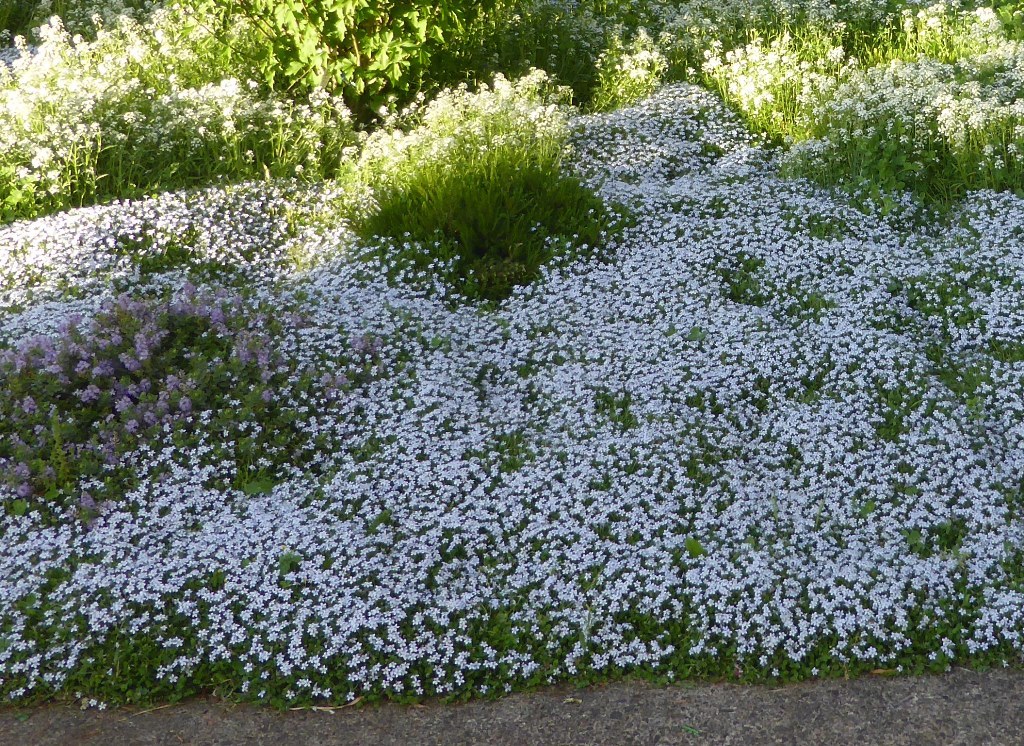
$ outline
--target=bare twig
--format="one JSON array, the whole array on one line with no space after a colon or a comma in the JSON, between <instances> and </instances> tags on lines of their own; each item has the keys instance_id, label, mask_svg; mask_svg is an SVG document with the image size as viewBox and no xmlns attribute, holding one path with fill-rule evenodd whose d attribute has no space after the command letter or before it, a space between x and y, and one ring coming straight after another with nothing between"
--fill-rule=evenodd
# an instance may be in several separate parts
<instances>
[{"instance_id":1,"label":"bare twig","mask_svg":"<svg viewBox=\"0 0 1024 746\"><path fill-rule=\"evenodd\" d=\"M170 703L133 713L128 717L133 717L153 712L159 710L174 706L173 703Z\"/></svg>"},{"instance_id":2,"label":"bare twig","mask_svg":"<svg viewBox=\"0 0 1024 746\"><path fill-rule=\"evenodd\" d=\"M302 711L327 712L333 714L335 711L351 707L362 701L363 697L360 696L345 705L335 706L320 706L298 707L288 708L292 711Z\"/></svg>"}]
</instances>

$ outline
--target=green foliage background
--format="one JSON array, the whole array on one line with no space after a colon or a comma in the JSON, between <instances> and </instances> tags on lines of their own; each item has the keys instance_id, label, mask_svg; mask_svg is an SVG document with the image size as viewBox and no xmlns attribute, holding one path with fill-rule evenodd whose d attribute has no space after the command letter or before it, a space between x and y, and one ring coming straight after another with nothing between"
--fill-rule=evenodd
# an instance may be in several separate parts
<instances>
[{"instance_id":1,"label":"green foliage background","mask_svg":"<svg viewBox=\"0 0 1024 746\"><path fill-rule=\"evenodd\" d=\"M292 91L322 87L341 94L358 118L367 119L391 96L402 100L418 90L433 60L447 47L457 44L470 26L498 4L499 0L233 0L220 6L225 18L240 15L252 22L267 41L256 64L270 87Z\"/></svg>"}]
</instances>

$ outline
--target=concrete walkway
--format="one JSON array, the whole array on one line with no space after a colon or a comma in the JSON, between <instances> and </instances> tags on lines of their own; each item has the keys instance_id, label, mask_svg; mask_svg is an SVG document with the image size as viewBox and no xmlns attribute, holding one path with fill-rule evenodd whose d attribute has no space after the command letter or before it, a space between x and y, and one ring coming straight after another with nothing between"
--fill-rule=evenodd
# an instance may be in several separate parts
<instances>
[{"instance_id":1,"label":"concrete walkway","mask_svg":"<svg viewBox=\"0 0 1024 746\"><path fill-rule=\"evenodd\" d=\"M203 700L151 710L82 711L69 706L52 705L28 709L0 708L0 742L3 746L160 744L261 745L276 746L342 744L485 744L489 745L694 744L965 744L1024 744L1024 671L999 669L982 674L958 668L948 675L898 678L871 676L849 681L809 682L780 688L744 687L727 684L679 685L663 689L632 681L586 689L556 688L470 704L411 706L386 705L325 711L280 712Z\"/></svg>"}]
</instances>

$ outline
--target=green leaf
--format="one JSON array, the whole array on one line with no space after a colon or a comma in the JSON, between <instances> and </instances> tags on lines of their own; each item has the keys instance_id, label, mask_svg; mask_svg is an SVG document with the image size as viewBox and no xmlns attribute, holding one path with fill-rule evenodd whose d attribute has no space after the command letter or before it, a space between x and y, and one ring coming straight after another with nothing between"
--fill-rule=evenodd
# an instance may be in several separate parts
<instances>
[{"instance_id":1,"label":"green leaf","mask_svg":"<svg viewBox=\"0 0 1024 746\"><path fill-rule=\"evenodd\" d=\"M249 496L253 495L270 493L277 483L272 479L268 477L258 479L250 480L242 484L240 488L243 493Z\"/></svg>"},{"instance_id":2,"label":"green leaf","mask_svg":"<svg viewBox=\"0 0 1024 746\"><path fill-rule=\"evenodd\" d=\"M696 538L692 537L688 537L686 540L685 545L690 558L694 559L707 554L706 550Z\"/></svg>"},{"instance_id":3,"label":"green leaf","mask_svg":"<svg viewBox=\"0 0 1024 746\"><path fill-rule=\"evenodd\" d=\"M297 48L299 60L305 63L313 62L324 55L320 50L320 36L313 27L306 27L300 40Z\"/></svg>"},{"instance_id":4,"label":"green leaf","mask_svg":"<svg viewBox=\"0 0 1024 746\"><path fill-rule=\"evenodd\" d=\"M707 334L704 330L697 326L694 326L689 333L687 337L688 341L700 341L704 340L707 336Z\"/></svg>"},{"instance_id":5,"label":"green leaf","mask_svg":"<svg viewBox=\"0 0 1024 746\"><path fill-rule=\"evenodd\" d=\"M367 528L367 533L374 533L382 525L386 523L390 520L392 514L390 510L385 509L370 522Z\"/></svg>"},{"instance_id":6,"label":"green leaf","mask_svg":"<svg viewBox=\"0 0 1024 746\"><path fill-rule=\"evenodd\" d=\"M307 67L299 60L293 60L287 64L284 70L285 75L289 77L295 77Z\"/></svg>"},{"instance_id":7,"label":"green leaf","mask_svg":"<svg viewBox=\"0 0 1024 746\"><path fill-rule=\"evenodd\" d=\"M406 19L416 33L417 37L420 41L425 41L427 37L428 22L425 16L421 15L418 10L412 10L406 15Z\"/></svg>"},{"instance_id":8,"label":"green leaf","mask_svg":"<svg viewBox=\"0 0 1024 746\"><path fill-rule=\"evenodd\" d=\"M297 23L294 11L288 2L278 2L274 4L273 12L274 18L277 27L291 31L297 27Z\"/></svg>"},{"instance_id":9,"label":"green leaf","mask_svg":"<svg viewBox=\"0 0 1024 746\"><path fill-rule=\"evenodd\" d=\"M302 557L296 553L290 552L286 552L279 557L278 565L279 575L283 576L286 575L294 569L301 563Z\"/></svg>"},{"instance_id":10,"label":"green leaf","mask_svg":"<svg viewBox=\"0 0 1024 746\"><path fill-rule=\"evenodd\" d=\"M20 517L26 515L28 508L28 502L22 499L17 499L11 502L11 511L13 515Z\"/></svg>"}]
</instances>

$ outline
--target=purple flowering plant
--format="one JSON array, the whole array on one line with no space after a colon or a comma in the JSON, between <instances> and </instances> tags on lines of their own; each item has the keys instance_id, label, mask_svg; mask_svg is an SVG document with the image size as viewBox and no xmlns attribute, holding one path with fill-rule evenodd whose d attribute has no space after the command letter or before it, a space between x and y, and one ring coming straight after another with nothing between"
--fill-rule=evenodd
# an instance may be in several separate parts
<instances>
[{"instance_id":1,"label":"purple flowering plant","mask_svg":"<svg viewBox=\"0 0 1024 746\"><path fill-rule=\"evenodd\" d=\"M240 296L225 290L200 294L188 284L178 296L163 301L122 296L105 303L92 321L69 318L56 338L39 336L0 352L0 478L16 495L4 507L15 515L36 509L53 518L51 507L61 504L88 521L138 482L138 476L122 457L144 444L155 451L172 446L184 453L200 440L200 428L219 434L215 441L226 444L208 457L235 465L235 488L272 481L277 468L300 460L326 444L311 442L298 425L299 411L288 404L299 395L325 411L369 374L380 351L379 339L354 337L347 374L321 374L300 370L280 352L278 342L287 327L305 324L301 315L274 313L252 306ZM102 494L83 492L78 486L87 476L103 482ZM241 429L240 422L259 423L258 435Z\"/></svg>"}]
</instances>

